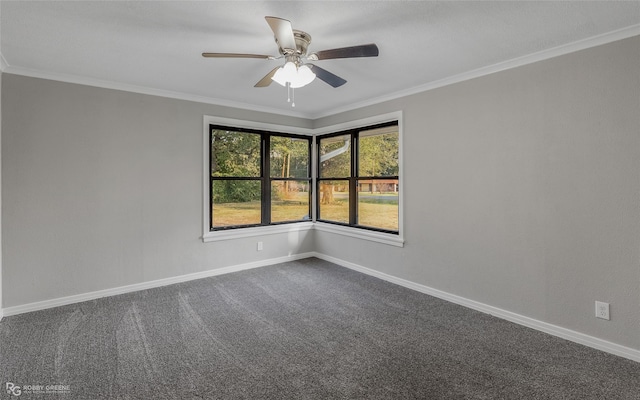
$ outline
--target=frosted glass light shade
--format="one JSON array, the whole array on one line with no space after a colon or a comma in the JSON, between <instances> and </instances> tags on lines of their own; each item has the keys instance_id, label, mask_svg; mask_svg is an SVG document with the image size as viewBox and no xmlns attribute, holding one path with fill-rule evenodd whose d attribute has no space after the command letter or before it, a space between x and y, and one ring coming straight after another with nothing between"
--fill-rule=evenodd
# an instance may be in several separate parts
<instances>
[{"instance_id":1,"label":"frosted glass light shade","mask_svg":"<svg viewBox=\"0 0 640 400\"><path fill-rule=\"evenodd\" d=\"M307 65L303 65L297 69L297 75L295 81L291 81L291 88L299 88L311 83L315 78L316 76Z\"/></svg>"},{"instance_id":2,"label":"frosted glass light shade","mask_svg":"<svg viewBox=\"0 0 640 400\"><path fill-rule=\"evenodd\" d=\"M285 87L287 82L289 82L291 88L297 88L302 87L312 82L316 76L307 65L303 65L297 68L293 62L287 62L284 66L278 69L272 78L272 80Z\"/></svg>"},{"instance_id":3,"label":"frosted glass light shade","mask_svg":"<svg viewBox=\"0 0 640 400\"><path fill-rule=\"evenodd\" d=\"M276 82L285 87L286 82L292 82L295 78L297 74L297 70L295 64L292 62L286 62L284 66L278 69L272 78Z\"/></svg>"}]
</instances>

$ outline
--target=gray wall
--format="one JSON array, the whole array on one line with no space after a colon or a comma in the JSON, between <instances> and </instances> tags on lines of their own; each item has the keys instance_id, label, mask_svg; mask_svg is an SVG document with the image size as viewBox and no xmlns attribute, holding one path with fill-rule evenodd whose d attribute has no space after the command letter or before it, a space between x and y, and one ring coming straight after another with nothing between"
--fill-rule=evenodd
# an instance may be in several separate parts
<instances>
[{"instance_id":1,"label":"gray wall","mask_svg":"<svg viewBox=\"0 0 640 400\"><path fill-rule=\"evenodd\" d=\"M311 126L308 120L231 109L190 102L5 74L2 88L3 130L2 162L4 290L3 306L8 307L255 261L312 251L312 237L307 230L299 239L281 235L211 243L202 243L203 114L305 127ZM256 252L256 240L264 240L264 251Z\"/></svg>"},{"instance_id":2,"label":"gray wall","mask_svg":"<svg viewBox=\"0 0 640 400\"><path fill-rule=\"evenodd\" d=\"M451 293L640 350L640 228L637 203L640 190L640 76L640 38L636 37L331 117L311 121L4 74L2 85L2 208L4 307L98 290L307 251L317 251ZM320 127L399 110L404 112L405 249L317 231L291 243L285 234L264 238L265 252L255 252L256 238L217 243L201 243L202 118L204 114L305 127ZM611 302L611 322L594 318L594 300Z\"/></svg>"},{"instance_id":3,"label":"gray wall","mask_svg":"<svg viewBox=\"0 0 640 400\"><path fill-rule=\"evenodd\" d=\"M316 231L316 247L319 252L516 313L634 348L640 350L640 219L638 211L640 181L640 36L388 102L315 121L315 128L396 110L404 110L405 248L399 249ZM594 300L611 303L611 322L594 318Z\"/></svg>"},{"instance_id":4,"label":"gray wall","mask_svg":"<svg viewBox=\"0 0 640 400\"><path fill-rule=\"evenodd\" d=\"M2 201L2 101L1 103L2 95L1 97L2 89L2 80L3 74L0 70L0 318L2 318L2 306L3 308L2 296L3 292L2 287L2 277L3 273L2 262L3 255L2 248Z\"/></svg>"}]
</instances>

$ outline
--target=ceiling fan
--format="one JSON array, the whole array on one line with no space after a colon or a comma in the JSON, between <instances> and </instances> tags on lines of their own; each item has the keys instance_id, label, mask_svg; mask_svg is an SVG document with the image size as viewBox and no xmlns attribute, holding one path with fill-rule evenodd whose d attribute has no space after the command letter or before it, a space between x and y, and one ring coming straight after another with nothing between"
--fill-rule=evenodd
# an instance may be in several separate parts
<instances>
[{"instance_id":1,"label":"ceiling fan","mask_svg":"<svg viewBox=\"0 0 640 400\"><path fill-rule=\"evenodd\" d=\"M266 16L266 20L273 32L280 56L253 54L225 53L202 53L202 57L217 58L254 58L270 60L285 58L285 65L276 67L255 84L255 87L267 87L273 81L292 89L304 86L312 82L316 77L335 88L345 85L346 80L324 69L304 61L317 61L329 59L364 57L375 57L379 55L378 47L374 44L368 44L321 51L307 54L307 50L311 40L311 36L305 32L293 29L290 21L281 18Z\"/></svg>"}]
</instances>

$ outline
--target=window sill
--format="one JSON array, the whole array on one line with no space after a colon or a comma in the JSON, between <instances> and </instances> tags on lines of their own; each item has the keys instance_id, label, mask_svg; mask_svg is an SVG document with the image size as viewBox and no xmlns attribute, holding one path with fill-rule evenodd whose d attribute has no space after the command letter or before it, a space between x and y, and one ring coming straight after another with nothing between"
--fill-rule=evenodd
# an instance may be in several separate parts
<instances>
[{"instance_id":1,"label":"window sill","mask_svg":"<svg viewBox=\"0 0 640 400\"><path fill-rule=\"evenodd\" d=\"M211 242L228 240L259 236L294 232L305 231L313 229L314 227L312 222L302 222L298 223L291 223L279 225L252 227L208 232L204 234L202 238L203 242Z\"/></svg>"},{"instance_id":2,"label":"window sill","mask_svg":"<svg viewBox=\"0 0 640 400\"><path fill-rule=\"evenodd\" d=\"M314 228L315 230L337 234L380 243L398 247L404 247L404 239L398 235L391 234L352 227L341 226L322 222L316 222Z\"/></svg>"},{"instance_id":3,"label":"window sill","mask_svg":"<svg viewBox=\"0 0 640 400\"><path fill-rule=\"evenodd\" d=\"M204 243L268 235L307 231L314 229L319 231L332 233L380 243L398 247L404 247L404 240L397 235L390 234L351 227L346 227L320 222L303 222L301 223L295 223L270 226L262 226L250 228L243 228L228 230L208 232L203 235L202 239Z\"/></svg>"}]
</instances>

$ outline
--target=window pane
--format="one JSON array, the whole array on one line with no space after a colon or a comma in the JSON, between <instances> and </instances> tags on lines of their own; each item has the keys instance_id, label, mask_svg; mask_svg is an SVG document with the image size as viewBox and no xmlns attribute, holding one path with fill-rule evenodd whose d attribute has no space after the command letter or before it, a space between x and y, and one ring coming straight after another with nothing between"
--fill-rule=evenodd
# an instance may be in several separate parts
<instances>
[{"instance_id":1,"label":"window pane","mask_svg":"<svg viewBox=\"0 0 640 400\"><path fill-rule=\"evenodd\" d=\"M228 226L261 224L261 182L257 180L212 180L212 187L213 204L212 211L212 227L216 228Z\"/></svg>"},{"instance_id":2,"label":"window pane","mask_svg":"<svg viewBox=\"0 0 640 400\"><path fill-rule=\"evenodd\" d=\"M211 175L217 177L260 177L260 155L261 135L257 134L213 129L211 137Z\"/></svg>"},{"instance_id":3,"label":"window pane","mask_svg":"<svg viewBox=\"0 0 640 400\"><path fill-rule=\"evenodd\" d=\"M349 223L349 182L346 180L335 180L331 181L320 181L320 200L318 205L319 209L319 219L345 223Z\"/></svg>"},{"instance_id":4,"label":"window pane","mask_svg":"<svg viewBox=\"0 0 640 400\"><path fill-rule=\"evenodd\" d=\"M271 188L271 222L297 221L310 219L309 212L309 183L297 181L273 181Z\"/></svg>"},{"instance_id":5,"label":"window pane","mask_svg":"<svg viewBox=\"0 0 640 400\"><path fill-rule=\"evenodd\" d=\"M398 163L398 126L391 126L359 132L359 155L358 162L359 176L398 176L399 172Z\"/></svg>"},{"instance_id":6,"label":"window pane","mask_svg":"<svg viewBox=\"0 0 640 400\"><path fill-rule=\"evenodd\" d=\"M341 135L343 136L332 137L324 139L320 139L319 145L320 151L320 177L325 177L329 178L338 177L349 177L351 172L351 150L350 135Z\"/></svg>"},{"instance_id":7,"label":"window pane","mask_svg":"<svg viewBox=\"0 0 640 400\"><path fill-rule=\"evenodd\" d=\"M272 136L270 139L270 169L271 177L286 178L286 177L305 178L309 178L309 140L305 139L292 138L288 137Z\"/></svg>"},{"instance_id":8,"label":"window pane","mask_svg":"<svg viewBox=\"0 0 640 400\"><path fill-rule=\"evenodd\" d=\"M399 208L398 195L398 185L399 181L396 179L365 179L358 181L358 225L395 231L397 231L399 226L398 222L399 218L398 213Z\"/></svg>"}]
</instances>

